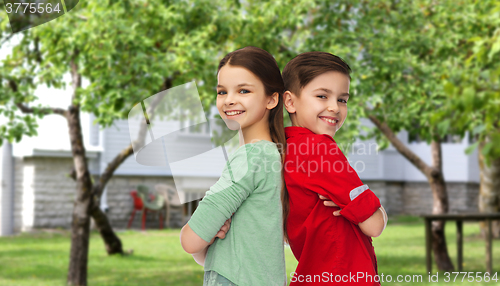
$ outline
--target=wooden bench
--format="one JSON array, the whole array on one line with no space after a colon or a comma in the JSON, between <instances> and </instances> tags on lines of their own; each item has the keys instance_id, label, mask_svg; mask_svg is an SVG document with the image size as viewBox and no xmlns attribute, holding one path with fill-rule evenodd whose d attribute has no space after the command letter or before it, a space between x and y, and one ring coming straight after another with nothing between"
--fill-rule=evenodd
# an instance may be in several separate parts
<instances>
[{"instance_id":1,"label":"wooden bench","mask_svg":"<svg viewBox=\"0 0 500 286\"><path fill-rule=\"evenodd\" d=\"M457 233L457 261L458 271L462 271L463 267L463 221L487 221L486 244L486 264L487 272L492 273L492 241L491 220L500 220L500 213L472 213L470 214L441 214L421 215L425 220L426 253L426 264L428 273L432 271L432 242L431 225L433 220L452 220L456 221Z\"/></svg>"}]
</instances>

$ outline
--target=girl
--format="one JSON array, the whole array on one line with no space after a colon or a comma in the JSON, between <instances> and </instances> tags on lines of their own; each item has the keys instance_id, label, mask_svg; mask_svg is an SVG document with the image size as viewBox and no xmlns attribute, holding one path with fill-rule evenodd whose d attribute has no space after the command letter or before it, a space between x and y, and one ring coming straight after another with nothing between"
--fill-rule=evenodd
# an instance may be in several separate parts
<instances>
[{"instance_id":1,"label":"girl","mask_svg":"<svg viewBox=\"0 0 500 286\"><path fill-rule=\"evenodd\" d=\"M275 60L268 52L256 47L247 47L227 54L221 61L218 68L217 107L222 118L238 121L240 128L240 146L230 157L218 182L210 188L189 221L182 229L180 238L182 246L186 252L190 253L199 264L205 266L204 285L286 285L282 221L281 193L284 186L282 171L284 152L279 153L278 146L284 149L286 142L284 131L282 94L284 87L280 71ZM232 231L227 232L230 222Z\"/></svg>"}]
</instances>

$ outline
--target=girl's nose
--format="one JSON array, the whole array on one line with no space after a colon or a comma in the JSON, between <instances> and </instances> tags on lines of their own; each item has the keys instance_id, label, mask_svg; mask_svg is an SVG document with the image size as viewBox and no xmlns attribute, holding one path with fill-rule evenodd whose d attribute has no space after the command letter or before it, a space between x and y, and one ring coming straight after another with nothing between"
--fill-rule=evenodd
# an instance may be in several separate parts
<instances>
[{"instance_id":1,"label":"girl's nose","mask_svg":"<svg viewBox=\"0 0 500 286\"><path fill-rule=\"evenodd\" d=\"M339 111L338 104L336 103L332 103L334 104L330 104L327 109L327 110L331 112L338 113Z\"/></svg>"},{"instance_id":2,"label":"girl's nose","mask_svg":"<svg viewBox=\"0 0 500 286\"><path fill-rule=\"evenodd\" d=\"M225 100L225 104L228 105L234 105L236 101L236 96L231 93L228 93Z\"/></svg>"}]
</instances>

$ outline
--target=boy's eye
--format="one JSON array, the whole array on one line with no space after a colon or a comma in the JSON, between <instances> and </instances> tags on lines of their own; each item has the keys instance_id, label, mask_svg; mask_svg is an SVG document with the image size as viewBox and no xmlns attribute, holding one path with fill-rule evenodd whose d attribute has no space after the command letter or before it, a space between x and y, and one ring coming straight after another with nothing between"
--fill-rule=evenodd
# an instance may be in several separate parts
<instances>
[{"instance_id":1,"label":"boy's eye","mask_svg":"<svg viewBox=\"0 0 500 286\"><path fill-rule=\"evenodd\" d=\"M243 89L239 91L241 92L239 93L250 93L250 91L245 89Z\"/></svg>"},{"instance_id":2,"label":"boy's eye","mask_svg":"<svg viewBox=\"0 0 500 286\"><path fill-rule=\"evenodd\" d=\"M316 97L321 98L328 98L324 95L319 95Z\"/></svg>"}]
</instances>

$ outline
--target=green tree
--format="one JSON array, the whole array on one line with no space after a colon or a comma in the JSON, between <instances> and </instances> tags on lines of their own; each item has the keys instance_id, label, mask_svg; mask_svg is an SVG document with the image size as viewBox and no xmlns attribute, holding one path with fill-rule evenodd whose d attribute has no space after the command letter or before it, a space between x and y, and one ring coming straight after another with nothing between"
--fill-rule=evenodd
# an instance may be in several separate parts
<instances>
[{"instance_id":1,"label":"green tree","mask_svg":"<svg viewBox=\"0 0 500 286\"><path fill-rule=\"evenodd\" d=\"M500 5L497 1L483 1L478 5L484 5L486 9L482 9L473 15L475 25L470 28L474 30L474 35L467 40L472 47L457 60L449 63L448 72L443 80L444 89L450 98L440 112L436 113L433 119L436 122L447 120L451 121L451 128L462 136L466 136L467 132L477 141L469 148L469 152L479 147L480 184L479 211L487 213L500 212L500 120L498 114L500 114ZM493 235L498 238L500 234L500 223L495 221L493 225Z\"/></svg>"}]
</instances>

